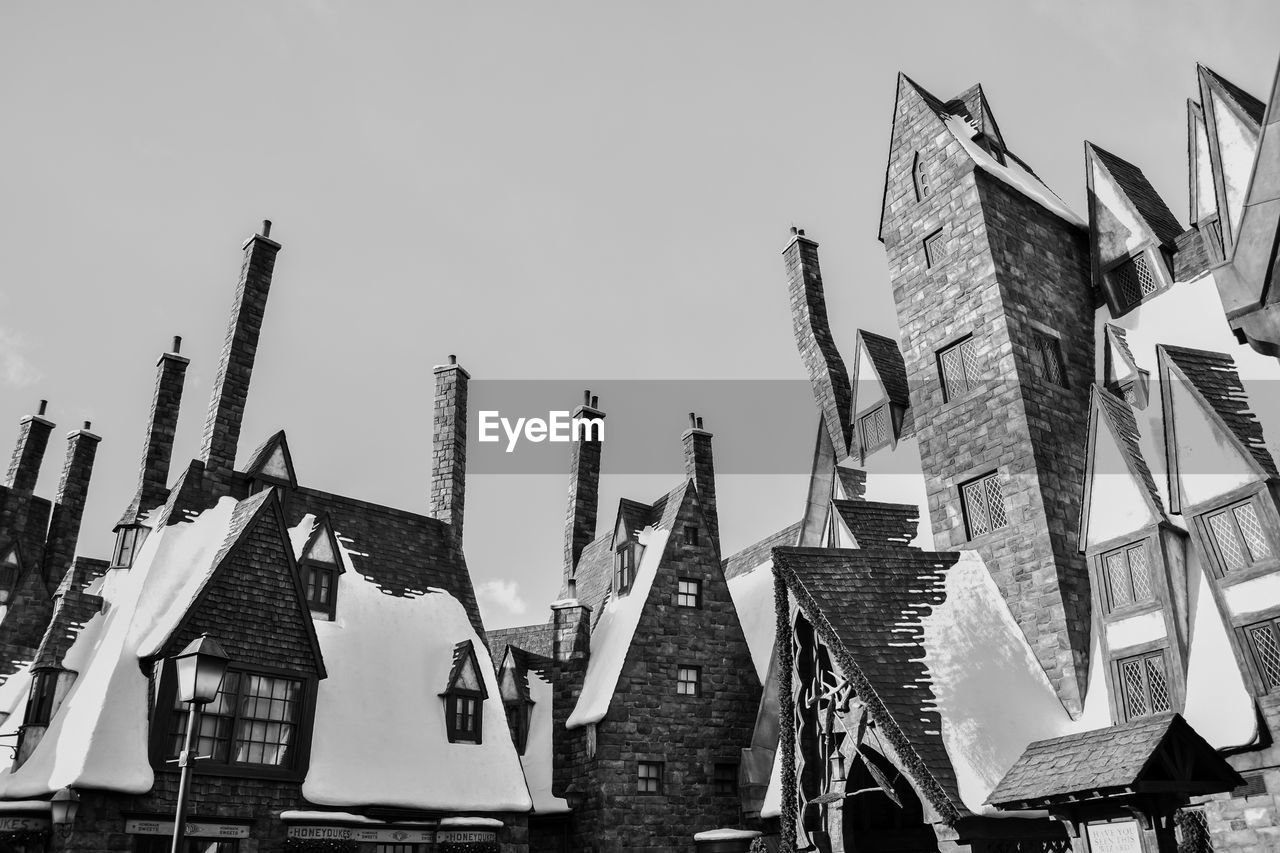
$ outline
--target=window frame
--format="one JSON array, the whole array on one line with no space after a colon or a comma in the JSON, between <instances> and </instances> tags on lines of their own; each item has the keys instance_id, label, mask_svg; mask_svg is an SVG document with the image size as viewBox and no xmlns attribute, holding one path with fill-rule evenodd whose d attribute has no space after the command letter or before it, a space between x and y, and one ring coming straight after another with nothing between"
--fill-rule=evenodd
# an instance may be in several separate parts
<instances>
[{"instance_id":1,"label":"window frame","mask_svg":"<svg viewBox=\"0 0 1280 853\"><path fill-rule=\"evenodd\" d=\"M698 526L695 524L683 524L682 535L683 543L689 547L698 547L700 543L700 538L698 534Z\"/></svg>"},{"instance_id":2,"label":"window frame","mask_svg":"<svg viewBox=\"0 0 1280 853\"><path fill-rule=\"evenodd\" d=\"M711 776L711 791L713 796L737 797L740 792L739 779L740 763L731 761L718 761L713 764ZM721 773L727 769L729 773Z\"/></svg>"},{"instance_id":3,"label":"window frame","mask_svg":"<svg viewBox=\"0 0 1280 853\"><path fill-rule=\"evenodd\" d=\"M1172 283L1163 254L1158 247L1147 244L1109 262L1100 272L1104 285L1108 303L1114 317L1123 316L1168 289ZM1122 286L1118 278L1118 271L1128 264L1138 265L1139 261L1146 267L1156 286L1149 293L1142 293L1140 281L1138 284L1139 296L1136 300L1126 302L1122 297Z\"/></svg>"},{"instance_id":4,"label":"window frame","mask_svg":"<svg viewBox=\"0 0 1280 853\"><path fill-rule=\"evenodd\" d=\"M884 447L892 445L895 440L892 413L889 408L890 404L886 401L869 409L858 417L857 422L859 446L864 457ZM881 418L883 422L883 440L873 444L867 441L867 421L872 418Z\"/></svg>"},{"instance_id":5,"label":"window frame","mask_svg":"<svg viewBox=\"0 0 1280 853\"><path fill-rule=\"evenodd\" d=\"M912 172L912 182L916 201L921 202L932 195L932 189L926 169L926 160L918 150L913 155Z\"/></svg>"},{"instance_id":6,"label":"window frame","mask_svg":"<svg viewBox=\"0 0 1280 853\"><path fill-rule=\"evenodd\" d=\"M1238 627L1236 633L1249 664L1258 694L1263 695L1280 692L1280 676L1274 680L1269 677L1267 668L1263 662L1253 635L1255 630L1268 628L1278 649L1280 647L1280 613L1273 613L1262 619L1255 619Z\"/></svg>"},{"instance_id":7,"label":"window frame","mask_svg":"<svg viewBox=\"0 0 1280 853\"><path fill-rule=\"evenodd\" d=\"M1166 648L1162 646L1152 649L1130 653L1115 658L1112 669L1116 687L1114 694L1119 712L1118 717L1119 721L1126 722L1151 716L1155 714L1178 710L1181 704L1180 698ZM1136 661L1141 662L1141 670L1143 678L1144 700L1148 708L1147 712L1136 716L1131 714L1129 698L1130 694L1124 674L1124 665ZM1158 710L1153 707L1147 660L1159 659L1163 668L1163 674L1165 681L1165 691L1168 697L1168 707Z\"/></svg>"},{"instance_id":8,"label":"window frame","mask_svg":"<svg viewBox=\"0 0 1280 853\"><path fill-rule=\"evenodd\" d=\"M1147 536L1139 539L1107 547L1096 554L1097 577L1101 588L1105 614L1110 615L1120 614L1133 615L1162 606L1153 564L1153 559L1159 557L1158 549L1151 548ZM1107 559L1120 554L1125 562L1125 567L1131 598L1126 602L1117 605ZM1130 553L1140 549L1146 561L1146 574L1149 596L1139 599L1134 595L1133 570Z\"/></svg>"},{"instance_id":9,"label":"window frame","mask_svg":"<svg viewBox=\"0 0 1280 853\"><path fill-rule=\"evenodd\" d=\"M116 539L109 568L131 568L141 547L144 543L149 529L143 525L133 524L129 525L122 525L116 532ZM126 550L126 542L128 543L127 552L127 562L124 561Z\"/></svg>"},{"instance_id":10,"label":"window frame","mask_svg":"<svg viewBox=\"0 0 1280 853\"><path fill-rule=\"evenodd\" d=\"M703 668L700 664L676 663L676 695L697 698L703 697L703 686L702 682ZM685 672L692 672L694 677L692 681L684 678ZM693 688L691 692L683 688L691 684Z\"/></svg>"},{"instance_id":11,"label":"window frame","mask_svg":"<svg viewBox=\"0 0 1280 853\"><path fill-rule=\"evenodd\" d=\"M999 474L999 468L968 479L959 484L958 488L961 510L967 541L974 541L1011 525L1008 502ZM973 516L967 489L989 481L994 482L1000 493L1001 503L1001 514L1004 518L1003 524L995 525L991 524L990 493L989 487L984 486L981 494L987 519L987 529L977 533L974 532Z\"/></svg>"},{"instance_id":12,"label":"window frame","mask_svg":"<svg viewBox=\"0 0 1280 853\"><path fill-rule=\"evenodd\" d=\"M925 257L926 270L933 270L945 263L949 256L943 241L943 228L938 228L923 238L922 245Z\"/></svg>"},{"instance_id":13,"label":"window frame","mask_svg":"<svg viewBox=\"0 0 1280 853\"><path fill-rule=\"evenodd\" d=\"M1254 491L1243 497L1239 496L1195 514L1195 520L1203 536L1213 573L1219 579L1231 583L1271 571L1280 565L1280 557L1274 537L1268 534L1268 528L1271 518L1259 498L1268 492ZM1252 551L1242 531L1235 511L1247 505L1251 507L1257 521L1262 538L1271 553L1253 560L1238 568L1228 568L1218 537L1210 518L1227 515L1240 547L1252 558Z\"/></svg>"},{"instance_id":14,"label":"window frame","mask_svg":"<svg viewBox=\"0 0 1280 853\"><path fill-rule=\"evenodd\" d=\"M665 761L645 760L637 760L636 767L636 791L637 795L659 796L665 794ZM653 775L645 775L645 769L654 771ZM650 790L646 786L650 781L655 786Z\"/></svg>"},{"instance_id":15,"label":"window frame","mask_svg":"<svg viewBox=\"0 0 1280 853\"><path fill-rule=\"evenodd\" d=\"M976 349L977 341L975 335L969 334L952 341L935 352L935 359L942 390L944 405L969 398L985 380L969 375L964 346L973 347L968 357L976 366L979 362L979 354ZM964 389L953 387L946 370L946 355L953 351L958 351Z\"/></svg>"},{"instance_id":16,"label":"window frame","mask_svg":"<svg viewBox=\"0 0 1280 853\"><path fill-rule=\"evenodd\" d=\"M302 561L301 570L304 592L307 604L312 613L325 615L331 619L336 612L336 606L339 578L342 573L341 567L335 564L308 559ZM328 601L321 601L318 596L312 596L312 580L315 573L323 573L329 576ZM315 590L319 590L320 586L316 585Z\"/></svg>"},{"instance_id":17,"label":"window frame","mask_svg":"<svg viewBox=\"0 0 1280 853\"><path fill-rule=\"evenodd\" d=\"M523 756L526 752L531 723L533 701L523 700L504 702L504 710L513 742L519 755ZM517 718L513 726L513 714Z\"/></svg>"},{"instance_id":18,"label":"window frame","mask_svg":"<svg viewBox=\"0 0 1280 853\"><path fill-rule=\"evenodd\" d=\"M677 577L676 607L692 609L702 609L703 597L703 583L701 579L685 577ZM686 584L690 584L694 588L692 594L681 588ZM686 603L683 599L693 597L693 603Z\"/></svg>"},{"instance_id":19,"label":"window frame","mask_svg":"<svg viewBox=\"0 0 1280 853\"><path fill-rule=\"evenodd\" d=\"M1031 329L1032 343L1032 361L1036 377L1042 383L1063 388L1069 388L1065 360L1062 354L1061 339L1056 335L1037 329ZM1049 367L1051 359L1056 367L1051 371ZM1050 375L1055 369L1057 374L1056 380Z\"/></svg>"},{"instance_id":20,"label":"window frame","mask_svg":"<svg viewBox=\"0 0 1280 853\"><path fill-rule=\"evenodd\" d=\"M614 582L616 594L625 595L629 593L634 583L637 566L637 546L635 542L628 541L615 549Z\"/></svg>"},{"instance_id":21,"label":"window frame","mask_svg":"<svg viewBox=\"0 0 1280 853\"><path fill-rule=\"evenodd\" d=\"M58 686L60 679L60 669L39 669L32 673L27 702L24 710L23 727L33 726L47 727L56 711Z\"/></svg>"},{"instance_id":22,"label":"window frame","mask_svg":"<svg viewBox=\"0 0 1280 853\"><path fill-rule=\"evenodd\" d=\"M479 745L483 743L483 716L485 696L483 692L455 687L446 692L445 699L447 736L450 743L467 743ZM459 700L475 703L475 709L470 718L475 725L471 729L459 729L458 721Z\"/></svg>"}]
</instances>

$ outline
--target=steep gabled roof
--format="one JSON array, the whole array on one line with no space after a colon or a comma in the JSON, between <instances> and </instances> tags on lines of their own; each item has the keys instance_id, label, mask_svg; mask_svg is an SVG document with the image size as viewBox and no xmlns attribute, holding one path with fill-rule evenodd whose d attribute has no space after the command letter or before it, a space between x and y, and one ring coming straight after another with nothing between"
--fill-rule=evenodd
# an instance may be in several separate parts
<instances>
[{"instance_id":1,"label":"steep gabled roof","mask_svg":"<svg viewBox=\"0 0 1280 853\"><path fill-rule=\"evenodd\" d=\"M1078 548L1082 552L1086 549L1092 503L1098 428L1109 430L1124 461L1128 474L1140 483L1151 513L1158 519L1167 519L1164 506L1150 468L1141 450L1139 428L1130 404L1095 383L1091 389L1089 427L1090 431L1086 447L1086 468L1078 531ZM1109 471L1102 473L1115 474L1120 472Z\"/></svg>"},{"instance_id":2,"label":"steep gabled roof","mask_svg":"<svg viewBox=\"0 0 1280 853\"><path fill-rule=\"evenodd\" d=\"M861 469L838 466L834 469L847 499L860 499L866 492L867 471Z\"/></svg>"},{"instance_id":3,"label":"steep gabled roof","mask_svg":"<svg viewBox=\"0 0 1280 853\"><path fill-rule=\"evenodd\" d=\"M250 478L261 477L276 481L282 481L288 484L291 489L296 488L298 484L291 455L284 430L280 430L264 441L252 454L243 472Z\"/></svg>"},{"instance_id":4,"label":"steep gabled roof","mask_svg":"<svg viewBox=\"0 0 1280 853\"><path fill-rule=\"evenodd\" d=\"M1184 229L1164 201L1156 191L1140 168L1091 142L1086 142L1086 148L1107 171L1113 179L1117 187L1126 197L1139 215L1163 245L1172 247Z\"/></svg>"},{"instance_id":5,"label":"steep gabled roof","mask_svg":"<svg viewBox=\"0 0 1280 853\"><path fill-rule=\"evenodd\" d=\"M722 567L726 580L748 573L770 559L773 548L796 544L803 521L798 521L735 553L722 561Z\"/></svg>"},{"instance_id":6,"label":"steep gabled roof","mask_svg":"<svg viewBox=\"0 0 1280 853\"><path fill-rule=\"evenodd\" d=\"M941 722L924 657L922 619L945 600L945 575L960 555L900 549L888 550L777 548L774 552L774 570L790 590L800 608L836 658L883 736L890 741L915 785L948 823L965 813L954 768L941 736Z\"/></svg>"},{"instance_id":7,"label":"steep gabled roof","mask_svg":"<svg viewBox=\"0 0 1280 853\"><path fill-rule=\"evenodd\" d=\"M860 548L869 549L909 547L918 533L919 509L916 505L859 500L837 500L831 502L857 542Z\"/></svg>"},{"instance_id":8,"label":"steep gabled roof","mask_svg":"<svg viewBox=\"0 0 1280 853\"><path fill-rule=\"evenodd\" d=\"M891 403L905 408L910 405L909 390L905 362L897 342L891 338L876 334L860 328L856 334L864 345L887 396Z\"/></svg>"},{"instance_id":9,"label":"steep gabled roof","mask_svg":"<svg viewBox=\"0 0 1280 853\"><path fill-rule=\"evenodd\" d=\"M1135 377L1139 374L1140 369L1128 343L1126 330L1119 326L1108 323L1104 325L1104 340L1109 346L1104 351L1104 378L1109 381L1120 373L1112 362L1111 353L1113 347Z\"/></svg>"},{"instance_id":10,"label":"steep gabled roof","mask_svg":"<svg viewBox=\"0 0 1280 853\"><path fill-rule=\"evenodd\" d=\"M891 149L901 96L904 85L908 86L918 94L930 110L940 121L944 121L947 115L946 108L942 101L917 84L913 80L903 73L899 72L895 89L895 101L892 112L889 145ZM885 174L882 189L881 210L877 232L877 238L883 242L885 214L890 175L891 157L886 156Z\"/></svg>"},{"instance_id":11,"label":"steep gabled roof","mask_svg":"<svg viewBox=\"0 0 1280 853\"><path fill-rule=\"evenodd\" d=\"M1236 369L1234 359L1226 354L1160 344L1157 348L1190 384L1239 444L1240 449L1249 455L1263 473L1270 477L1279 477L1275 462L1265 444L1261 424L1249 407L1248 399Z\"/></svg>"},{"instance_id":12,"label":"steep gabled roof","mask_svg":"<svg viewBox=\"0 0 1280 853\"><path fill-rule=\"evenodd\" d=\"M1265 111L1265 104L1260 100L1206 66L1198 65L1197 70L1203 79L1223 94L1231 101L1242 110L1245 115L1252 120L1255 126L1261 125Z\"/></svg>"},{"instance_id":13,"label":"steep gabled roof","mask_svg":"<svg viewBox=\"0 0 1280 853\"><path fill-rule=\"evenodd\" d=\"M968 118L980 132L997 140L1003 148L1005 143L980 83L977 83L958 95L946 104L946 108L954 114L961 114Z\"/></svg>"},{"instance_id":14,"label":"steep gabled roof","mask_svg":"<svg viewBox=\"0 0 1280 853\"><path fill-rule=\"evenodd\" d=\"M1191 795L1225 792L1245 783L1238 773L1177 713L1162 713L1100 729L1031 743L989 797L988 802L1006 808L1032 808L1059 801L1095 801L1127 794L1152 792L1167 793L1172 789Z\"/></svg>"},{"instance_id":15,"label":"steep gabled roof","mask_svg":"<svg viewBox=\"0 0 1280 853\"><path fill-rule=\"evenodd\" d=\"M465 640L456 644L454 650L452 664L447 680L446 690L453 690L469 672L475 681L474 688L479 690L483 698L488 698L488 689L476 655L475 646L472 640Z\"/></svg>"},{"instance_id":16,"label":"steep gabled roof","mask_svg":"<svg viewBox=\"0 0 1280 853\"><path fill-rule=\"evenodd\" d=\"M553 651L554 626L550 621L539 624L492 630L488 632L488 641L495 661L501 661L503 650L507 648L519 649L527 653L546 658L551 658Z\"/></svg>"},{"instance_id":17,"label":"steep gabled roof","mask_svg":"<svg viewBox=\"0 0 1280 853\"><path fill-rule=\"evenodd\" d=\"M85 588L108 568L105 562L79 558L66 573L55 594L54 611L32 664L33 669L61 666L64 655L86 623L103 608L102 597L85 592Z\"/></svg>"}]
</instances>

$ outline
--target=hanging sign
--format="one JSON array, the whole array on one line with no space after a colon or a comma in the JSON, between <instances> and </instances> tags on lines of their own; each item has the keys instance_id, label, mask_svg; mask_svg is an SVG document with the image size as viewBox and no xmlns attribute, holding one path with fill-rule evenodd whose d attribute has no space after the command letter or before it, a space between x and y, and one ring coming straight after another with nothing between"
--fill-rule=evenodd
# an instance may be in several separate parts
<instances>
[{"instance_id":1,"label":"hanging sign","mask_svg":"<svg viewBox=\"0 0 1280 853\"><path fill-rule=\"evenodd\" d=\"M187 822L185 831L186 837L203 838L216 838L237 839L249 837L249 826L244 824L226 824ZM126 821L125 832L131 834L172 836L174 831L174 821L131 819Z\"/></svg>"},{"instance_id":2,"label":"hanging sign","mask_svg":"<svg viewBox=\"0 0 1280 853\"><path fill-rule=\"evenodd\" d=\"M288 828L287 837L291 839L308 840L346 840L360 842L411 844L430 844L436 840L434 830L418 828L319 826L293 825Z\"/></svg>"},{"instance_id":3,"label":"hanging sign","mask_svg":"<svg viewBox=\"0 0 1280 853\"><path fill-rule=\"evenodd\" d=\"M437 841L442 844L447 843L478 843L495 842L497 837L496 832L480 830L461 829L459 830L444 830L437 833Z\"/></svg>"},{"instance_id":4,"label":"hanging sign","mask_svg":"<svg viewBox=\"0 0 1280 853\"><path fill-rule=\"evenodd\" d=\"M43 817L17 816L0 817L0 832L35 832L49 830L51 826L51 819Z\"/></svg>"},{"instance_id":5,"label":"hanging sign","mask_svg":"<svg viewBox=\"0 0 1280 853\"><path fill-rule=\"evenodd\" d=\"M1140 832L1136 821L1123 821L1121 822L1088 824L1086 828L1091 853L1143 853Z\"/></svg>"}]
</instances>

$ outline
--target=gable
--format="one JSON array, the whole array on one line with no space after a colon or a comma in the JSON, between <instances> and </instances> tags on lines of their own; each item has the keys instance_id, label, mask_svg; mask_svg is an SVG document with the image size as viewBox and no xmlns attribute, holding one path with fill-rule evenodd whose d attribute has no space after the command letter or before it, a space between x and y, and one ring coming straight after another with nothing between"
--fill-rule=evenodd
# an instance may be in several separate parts
<instances>
[{"instance_id":1,"label":"gable","mask_svg":"<svg viewBox=\"0 0 1280 853\"><path fill-rule=\"evenodd\" d=\"M1127 256L1145 244L1155 240L1156 235L1144 220L1134 204L1104 165L1093 147L1089 146L1089 171L1088 178L1091 233L1095 243L1099 263L1105 265L1119 258Z\"/></svg>"},{"instance_id":2,"label":"gable","mask_svg":"<svg viewBox=\"0 0 1280 853\"><path fill-rule=\"evenodd\" d=\"M262 504L237 539L221 557L205 585L160 651L160 656L170 657L204 632L216 638L236 664L267 669L286 668L302 674L324 677L324 667L312 620L277 501L273 495Z\"/></svg>"},{"instance_id":3,"label":"gable","mask_svg":"<svg viewBox=\"0 0 1280 853\"><path fill-rule=\"evenodd\" d=\"M1189 135L1191 199L1191 214L1193 222L1199 223L1218 214L1211 158L1207 131L1202 110L1198 104L1189 101L1188 106L1190 129Z\"/></svg>"},{"instance_id":4,"label":"gable","mask_svg":"<svg viewBox=\"0 0 1280 853\"><path fill-rule=\"evenodd\" d=\"M1138 375L1136 363L1125 339L1125 334L1122 328L1107 323L1104 327L1104 384L1108 386L1134 378Z\"/></svg>"},{"instance_id":5,"label":"gable","mask_svg":"<svg viewBox=\"0 0 1280 853\"><path fill-rule=\"evenodd\" d=\"M302 561L310 561L342 567L335 536L331 523L326 515L317 524L311 535L310 539L303 551Z\"/></svg>"},{"instance_id":6,"label":"gable","mask_svg":"<svg viewBox=\"0 0 1280 853\"><path fill-rule=\"evenodd\" d=\"M1089 479L1086 487L1089 498L1084 507L1085 517L1083 549L1141 530L1150 525L1157 523L1160 519L1150 506L1150 498L1145 488L1131 470L1119 439L1102 413L1095 409L1093 431L1093 439L1088 462Z\"/></svg>"},{"instance_id":7,"label":"gable","mask_svg":"<svg viewBox=\"0 0 1280 853\"><path fill-rule=\"evenodd\" d=\"M285 459L283 448L278 445L273 451L271 455L262 465L257 473L281 479L288 479L290 475L289 467Z\"/></svg>"},{"instance_id":8,"label":"gable","mask_svg":"<svg viewBox=\"0 0 1280 853\"><path fill-rule=\"evenodd\" d=\"M888 399L886 392L864 341L860 339L855 354L854 414L858 415Z\"/></svg>"},{"instance_id":9,"label":"gable","mask_svg":"<svg viewBox=\"0 0 1280 853\"><path fill-rule=\"evenodd\" d=\"M1211 86L1205 108L1212 111L1212 119L1225 196L1226 218L1233 234L1237 232L1258 144L1258 131L1227 101L1222 92Z\"/></svg>"},{"instance_id":10,"label":"gable","mask_svg":"<svg viewBox=\"0 0 1280 853\"><path fill-rule=\"evenodd\" d=\"M938 146L936 140L942 140L943 147L949 141L943 137L942 117L946 109L939 100L919 87L904 74L898 76L895 98L878 236L882 243L891 244L897 243L897 234L890 230L890 224L897 212L916 201L913 166L921 149L936 153ZM941 177L941 169L936 174Z\"/></svg>"},{"instance_id":11,"label":"gable","mask_svg":"<svg viewBox=\"0 0 1280 853\"><path fill-rule=\"evenodd\" d=\"M1167 398L1166 418L1172 419L1174 441L1166 450L1176 457L1169 460L1169 471L1177 471L1176 482L1169 484L1178 491L1182 505L1195 505L1262 479L1253 462L1242 453L1229 433L1193 394L1188 383L1169 376L1162 381L1162 390Z\"/></svg>"},{"instance_id":12,"label":"gable","mask_svg":"<svg viewBox=\"0 0 1280 853\"><path fill-rule=\"evenodd\" d=\"M472 691L487 696L487 690L480 672L473 644L470 640L460 643L454 650L454 660L445 692L457 690Z\"/></svg>"},{"instance_id":13,"label":"gable","mask_svg":"<svg viewBox=\"0 0 1280 853\"><path fill-rule=\"evenodd\" d=\"M248 476L286 484L291 488L297 488L297 481L291 456L284 431L282 429L273 435L254 451L245 470Z\"/></svg>"}]
</instances>

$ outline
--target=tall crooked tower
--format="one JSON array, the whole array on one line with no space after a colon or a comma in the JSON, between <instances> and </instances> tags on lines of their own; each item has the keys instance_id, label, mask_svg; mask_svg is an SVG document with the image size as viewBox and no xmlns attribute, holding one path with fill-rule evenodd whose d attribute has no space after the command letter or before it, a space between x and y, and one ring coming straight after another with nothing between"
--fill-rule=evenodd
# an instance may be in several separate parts
<instances>
[{"instance_id":1,"label":"tall crooked tower","mask_svg":"<svg viewBox=\"0 0 1280 853\"><path fill-rule=\"evenodd\" d=\"M1075 550L1093 363L1093 296L1086 226L1007 148L980 85L945 103L899 74L880 231L887 255L926 481L935 548L979 550L1065 706L1074 714L1081 710L1088 674L1090 601L1087 567Z\"/></svg>"}]
</instances>

